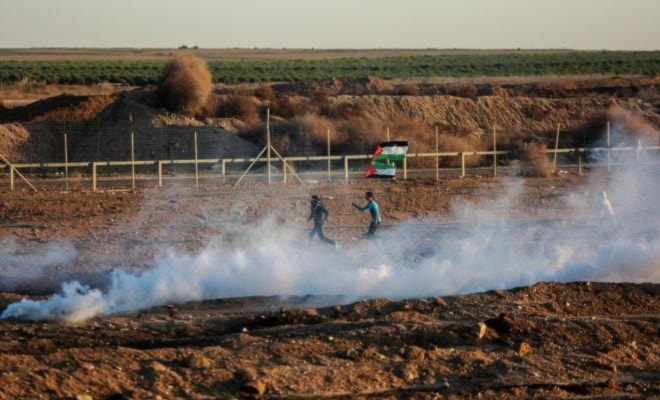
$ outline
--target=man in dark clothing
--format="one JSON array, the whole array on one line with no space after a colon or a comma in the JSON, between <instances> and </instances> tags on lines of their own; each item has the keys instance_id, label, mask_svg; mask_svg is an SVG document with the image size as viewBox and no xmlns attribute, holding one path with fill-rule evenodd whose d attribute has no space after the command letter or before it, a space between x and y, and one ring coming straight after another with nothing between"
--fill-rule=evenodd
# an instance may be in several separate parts
<instances>
[{"instance_id":1,"label":"man in dark clothing","mask_svg":"<svg viewBox=\"0 0 660 400\"><path fill-rule=\"evenodd\" d=\"M380 210L378 205L374 199L373 192L366 192L365 197L367 203L364 207L360 207L358 204L354 203L351 205L361 211L369 210L371 215L371 219L367 236L374 236L378 227L381 222Z\"/></svg>"},{"instance_id":2,"label":"man in dark clothing","mask_svg":"<svg viewBox=\"0 0 660 400\"><path fill-rule=\"evenodd\" d=\"M315 234L318 234L319 238L323 241L336 247L337 247L336 242L324 236L323 231L323 225L327 220L329 213L325 207L322 202L322 198L316 195L312 195L310 206L310 215L308 221L314 219L314 227L311 231L309 237L309 244L311 247L312 240Z\"/></svg>"}]
</instances>

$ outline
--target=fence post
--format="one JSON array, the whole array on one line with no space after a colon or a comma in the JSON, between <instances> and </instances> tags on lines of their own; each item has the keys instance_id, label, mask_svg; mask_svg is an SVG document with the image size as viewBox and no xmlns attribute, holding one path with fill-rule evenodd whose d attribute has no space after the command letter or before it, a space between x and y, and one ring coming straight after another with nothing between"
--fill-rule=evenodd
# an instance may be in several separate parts
<instances>
[{"instance_id":1,"label":"fence post","mask_svg":"<svg viewBox=\"0 0 660 400\"><path fill-rule=\"evenodd\" d=\"M438 152L439 154L438 134L438 128L436 124L435 129L435 153L436 151L435 160L435 165L436 181L439 181L439 157Z\"/></svg>"},{"instance_id":2,"label":"fence post","mask_svg":"<svg viewBox=\"0 0 660 400\"><path fill-rule=\"evenodd\" d=\"M582 176L582 151L578 150L578 175Z\"/></svg>"},{"instance_id":3,"label":"fence post","mask_svg":"<svg viewBox=\"0 0 660 400\"><path fill-rule=\"evenodd\" d=\"M283 158L282 160L283 178L283 182L286 183L287 181L287 164L285 160Z\"/></svg>"},{"instance_id":4,"label":"fence post","mask_svg":"<svg viewBox=\"0 0 660 400\"><path fill-rule=\"evenodd\" d=\"M496 126L494 123L493 128L493 176L496 177L497 175L497 152L496 131Z\"/></svg>"},{"instance_id":5,"label":"fence post","mask_svg":"<svg viewBox=\"0 0 660 400\"><path fill-rule=\"evenodd\" d=\"M13 191L14 189L14 167L11 165L9 166L10 170L10 190Z\"/></svg>"},{"instance_id":6,"label":"fence post","mask_svg":"<svg viewBox=\"0 0 660 400\"><path fill-rule=\"evenodd\" d=\"M403 164L403 179L406 180L407 178L407 157L404 157Z\"/></svg>"},{"instance_id":7,"label":"fence post","mask_svg":"<svg viewBox=\"0 0 660 400\"><path fill-rule=\"evenodd\" d=\"M331 180L331 158L330 160L331 154L331 147L330 132L330 128L327 128L327 154L328 158L327 162L328 172L328 182L332 181Z\"/></svg>"},{"instance_id":8,"label":"fence post","mask_svg":"<svg viewBox=\"0 0 660 400\"><path fill-rule=\"evenodd\" d=\"M226 171L226 160L224 159L222 159L222 162L221 171L223 179L223 183L225 183Z\"/></svg>"},{"instance_id":9,"label":"fence post","mask_svg":"<svg viewBox=\"0 0 660 400\"><path fill-rule=\"evenodd\" d=\"M466 176L465 167L465 153L463 152L461 152L461 178L463 178Z\"/></svg>"},{"instance_id":10,"label":"fence post","mask_svg":"<svg viewBox=\"0 0 660 400\"><path fill-rule=\"evenodd\" d=\"M198 154L197 137L197 133L195 130L194 135L194 146L195 166L195 176L196 188L199 188L199 184L198 163Z\"/></svg>"},{"instance_id":11,"label":"fence post","mask_svg":"<svg viewBox=\"0 0 660 400\"><path fill-rule=\"evenodd\" d=\"M95 191L97 190L97 166L96 162L92 162L92 190Z\"/></svg>"},{"instance_id":12,"label":"fence post","mask_svg":"<svg viewBox=\"0 0 660 400\"><path fill-rule=\"evenodd\" d=\"M611 172L611 153L610 149L611 145L611 136L610 125L610 121L607 121L607 148L608 146L607 155L607 162L608 172Z\"/></svg>"},{"instance_id":13,"label":"fence post","mask_svg":"<svg viewBox=\"0 0 660 400\"><path fill-rule=\"evenodd\" d=\"M389 143L390 139L390 129L391 128L387 127L387 140Z\"/></svg>"},{"instance_id":14,"label":"fence post","mask_svg":"<svg viewBox=\"0 0 660 400\"><path fill-rule=\"evenodd\" d=\"M66 190L69 190L68 169L68 152L67 139L67 135L65 132L64 137L64 148L65 168L65 184Z\"/></svg>"},{"instance_id":15,"label":"fence post","mask_svg":"<svg viewBox=\"0 0 660 400\"><path fill-rule=\"evenodd\" d=\"M267 119L266 123L267 137L267 156L268 178L268 183L270 186L271 182L271 145L270 124L269 126L270 118L270 111L268 107L267 110Z\"/></svg>"},{"instance_id":16,"label":"fence post","mask_svg":"<svg viewBox=\"0 0 660 400\"><path fill-rule=\"evenodd\" d=\"M347 156L344 156L344 177L345 181L348 181L349 175L348 163L348 159Z\"/></svg>"},{"instance_id":17,"label":"fence post","mask_svg":"<svg viewBox=\"0 0 660 400\"><path fill-rule=\"evenodd\" d=\"M554 157L553 164L553 173L557 172L556 171L556 167L558 150L558 145L560 130L560 126L561 125L557 124L556 138L555 145Z\"/></svg>"},{"instance_id":18,"label":"fence post","mask_svg":"<svg viewBox=\"0 0 660 400\"><path fill-rule=\"evenodd\" d=\"M134 146L134 135L132 131L131 132L131 167L132 185L132 189L135 190L135 167Z\"/></svg>"},{"instance_id":19,"label":"fence post","mask_svg":"<svg viewBox=\"0 0 660 400\"><path fill-rule=\"evenodd\" d=\"M157 168L158 172L158 187L161 188L162 188L163 182L162 184L162 179L163 161L159 159Z\"/></svg>"}]
</instances>

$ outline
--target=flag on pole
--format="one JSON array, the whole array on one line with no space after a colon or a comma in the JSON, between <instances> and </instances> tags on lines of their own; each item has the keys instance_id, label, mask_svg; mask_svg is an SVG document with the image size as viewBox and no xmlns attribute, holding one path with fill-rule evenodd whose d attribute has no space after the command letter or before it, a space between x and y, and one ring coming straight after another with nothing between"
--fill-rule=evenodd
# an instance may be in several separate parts
<instances>
[{"instance_id":1,"label":"flag on pole","mask_svg":"<svg viewBox=\"0 0 660 400\"><path fill-rule=\"evenodd\" d=\"M392 141L380 143L375 150L370 165L365 173L365 177L373 177L392 178L395 176L396 166L402 166L408 149L408 143L405 141Z\"/></svg>"}]
</instances>

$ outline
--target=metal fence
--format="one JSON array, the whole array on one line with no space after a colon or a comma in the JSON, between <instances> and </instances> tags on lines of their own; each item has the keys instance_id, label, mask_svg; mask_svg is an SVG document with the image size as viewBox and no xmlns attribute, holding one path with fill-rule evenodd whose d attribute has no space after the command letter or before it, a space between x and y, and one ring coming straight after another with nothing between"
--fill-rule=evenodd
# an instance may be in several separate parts
<instances>
[{"instance_id":1,"label":"metal fence","mask_svg":"<svg viewBox=\"0 0 660 400\"><path fill-rule=\"evenodd\" d=\"M169 182L180 182L197 187L201 184L236 183L245 179L271 182L309 179L335 181L361 176L369 164L374 142L390 140L409 140L411 150L397 175L398 179L422 178L438 180L442 177L465 177L472 171L477 175L496 176L500 173L516 173L516 161L522 146L522 138L497 132L494 126L480 134L483 151L461 150L460 146L445 144L438 132L410 133L390 132L390 127L372 137L333 138L330 129L325 132L312 132L303 124L281 122L271 127L268 115L264 126L241 130L241 134L231 134L232 127L207 125L171 125L171 121L158 126L150 118L136 119L130 117L124 122L112 120L71 125L48 122L27 122L23 124L31 139L31 147L12 154L30 154L26 162L0 158L0 190L26 187L62 189L80 188L93 190L118 188L163 187ZM608 167L623 163L646 164L658 162L659 137L655 131L645 132L647 141L625 135L618 125L605 121L600 126L560 134L560 125L555 130L526 136L540 138L553 146L545 152L554 170L573 170L579 173L586 167Z\"/></svg>"},{"instance_id":2,"label":"metal fence","mask_svg":"<svg viewBox=\"0 0 660 400\"><path fill-rule=\"evenodd\" d=\"M98 161L84 162L53 162L12 164L5 160L0 165L1 177L0 188L12 190L23 187L57 189L88 189L92 190L163 186L170 182L183 182L188 185L236 183L243 176L248 165L260 165L260 169L254 170L247 177L269 183L278 181L285 182L308 179L333 181L342 180L348 181L363 174L372 156L368 154L350 154L346 155L322 155L310 156L231 158L204 158L153 160ZM408 153L403 166L397 174L399 179L421 178L438 180L442 178L465 177L471 172L481 176L517 173L520 167L516 165L515 151L465 151L452 152ZM556 148L545 151L554 172L571 170L580 174L584 168L605 168L610 169L623 165L658 165L660 146L615 147ZM431 167L408 168L414 159L430 159ZM441 161L448 158L456 160L458 168L440 168ZM486 157L486 161L480 165L468 167L470 157Z\"/></svg>"}]
</instances>

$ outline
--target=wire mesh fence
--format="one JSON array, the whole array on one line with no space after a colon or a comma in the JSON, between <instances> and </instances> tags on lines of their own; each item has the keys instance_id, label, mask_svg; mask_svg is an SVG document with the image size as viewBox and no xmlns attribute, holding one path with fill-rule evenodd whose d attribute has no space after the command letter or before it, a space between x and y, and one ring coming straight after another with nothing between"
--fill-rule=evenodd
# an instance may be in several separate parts
<instances>
[{"instance_id":1,"label":"wire mesh fence","mask_svg":"<svg viewBox=\"0 0 660 400\"><path fill-rule=\"evenodd\" d=\"M420 135L415 132L385 132L365 138L338 138L331 132L309 132L304 126L290 123L273 124L270 129L272 148L282 159L271 153L270 164L266 152L256 158L267 142L267 133L263 127L233 131L224 126L156 124L136 121L127 124L101 123L73 126L33 123L25 124L36 139L7 149L7 159L0 162L0 190L27 188L28 184L19 177L21 173L39 189L115 189L162 186L172 184L195 186L235 183L251 163L255 165L245 177L247 182L266 181L269 175L272 182L296 181L298 176L308 180L349 180L361 177L368 166L374 147L378 142L390 140L408 140L409 150L405 164L397 170L397 179L435 179L471 176L512 175L522 173L521 156L531 139L547 143L543 155L555 171L580 172L586 168L611 168L620 165L654 165L658 160L660 145L654 135L627 135L606 126L579 132L542 132L524 137L495 130L472 135L480 140L449 142L446 134Z\"/></svg>"}]
</instances>

